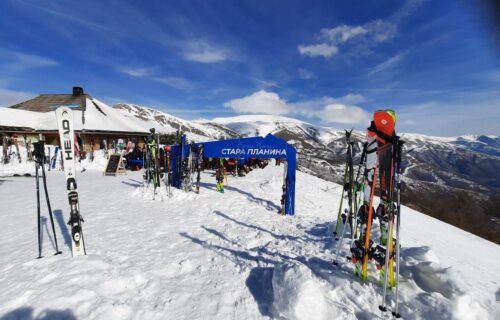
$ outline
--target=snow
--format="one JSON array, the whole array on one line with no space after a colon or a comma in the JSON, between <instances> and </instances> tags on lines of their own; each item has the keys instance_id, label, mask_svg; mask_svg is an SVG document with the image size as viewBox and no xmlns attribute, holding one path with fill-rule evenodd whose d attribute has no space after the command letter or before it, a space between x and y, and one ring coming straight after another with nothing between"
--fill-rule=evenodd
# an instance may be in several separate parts
<instances>
[{"instance_id":1,"label":"snow","mask_svg":"<svg viewBox=\"0 0 500 320\"><path fill-rule=\"evenodd\" d=\"M341 186L297 171L296 215L284 217L277 214L280 204L283 167L272 164L262 170L257 168L243 178L229 177L225 194L215 192L215 179L210 171L203 172L200 195L175 189L170 199L163 186L154 201L150 190L143 188L141 172L128 172L126 176L104 177L102 155L96 154L97 163L77 175L81 212L85 220L83 228L88 255L72 258L67 223L69 212L63 173L57 170L47 172L49 193L55 219L58 244L63 253L56 256L46 207L42 193L43 259L37 259L35 182L33 178L21 177L0 178L0 217L2 222L0 236L0 316L4 319L269 319L373 319L379 316L382 289L374 266L370 266L370 279L365 283L353 276L353 263L339 258L339 267L332 266L336 244L331 235L340 198ZM400 288L400 311L404 319L500 319L500 277L498 273L500 246L403 206L402 215L402 276ZM392 308L394 292L388 291L388 303ZM341 254L346 256L349 242L346 238ZM378 222L374 221L374 237L378 240Z\"/></svg>"},{"instance_id":2,"label":"snow","mask_svg":"<svg viewBox=\"0 0 500 320\"><path fill-rule=\"evenodd\" d=\"M83 130L90 131L98 130L105 131L132 132L147 132L148 130L141 125L138 119L130 119L123 116L119 111L112 108L96 99L86 99L85 122L83 122L82 110L73 110L75 129L79 131ZM57 131L58 129L55 112L37 112L19 109L9 108L0 108L0 126L4 126L27 127L36 130L48 130ZM94 103L102 110L100 111L95 107Z\"/></svg>"},{"instance_id":3,"label":"snow","mask_svg":"<svg viewBox=\"0 0 500 320\"><path fill-rule=\"evenodd\" d=\"M310 130L317 132L317 137L322 143L327 144L333 140L344 136L344 131L331 128L318 126L296 119L287 117L272 115L239 115L241 116L219 118L215 118L210 121L225 126L243 134L250 136L255 136L257 132L261 136L265 136L270 133L275 133L283 129L300 134L312 135L309 131Z\"/></svg>"},{"instance_id":4,"label":"snow","mask_svg":"<svg viewBox=\"0 0 500 320\"><path fill-rule=\"evenodd\" d=\"M48 128L52 129L57 130L57 125L55 117L55 113L51 112L47 113L41 113L35 112L19 109L0 107L0 126L6 126L25 127L32 128L36 130L44 129Z\"/></svg>"},{"instance_id":5,"label":"snow","mask_svg":"<svg viewBox=\"0 0 500 320\"><path fill-rule=\"evenodd\" d=\"M149 107L126 103L119 103L114 105L114 109L126 117L134 121L138 121L147 131L151 128L155 128L156 132L165 133L173 133L177 131L179 127L182 127L183 132L186 134L189 140L202 141L206 141L207 137L218 138L225 135L225 132L212 126L196 121L189 121L178 118L169 114ZM192 132L197 131L198 133Z\"/></svg>"},{"instance_id":6,"label":"snow","mask_svg":"<svg viewBox=\"0 0 500 320\"><path fill-rule=\"evenodd\" d=\"M27 162L27 150L24 144L19 142L19 152L21 156L21 162L20 164L14 146L8 148L7 154L12 153L8 164L0 163L0 177L21 176L27 175L34 176L35 174L35 169L34 162ZM95 170L99 170L103 171L107 163L104 153L104 150L96 150L94 153L94 161L90 163L88 157L77 164L77 170L81 171L85 169ZM45 145L45 156L53 158L56 147L55 145ZM54 169L56 170L60 170L60 154L59 152ZM1 155L4 147L0 145L0 153ZM48 172L48 166L44 169Z\"/></svg>"}]
</instances>

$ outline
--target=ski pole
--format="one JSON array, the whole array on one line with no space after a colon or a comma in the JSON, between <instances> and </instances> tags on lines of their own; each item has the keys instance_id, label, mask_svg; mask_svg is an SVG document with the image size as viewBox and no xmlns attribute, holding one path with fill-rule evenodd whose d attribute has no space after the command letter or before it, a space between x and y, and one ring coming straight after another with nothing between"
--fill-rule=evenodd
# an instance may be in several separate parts
<instances>
[{"instance_id":1,"label":"ski pole","mask_svg":"<svg viewBox=\"0 0 500 320\"><path fill-rule=\"evenodd\" d=\"M333 233L335 237L336 240L338 240L338 235L340 230L341 216L342 211L344 194L345 190L345 186L347 178L347 172L348 168L347 161L346 162L346 167L344 173L344 177L343 181L341 198L339 206L335 231Z\"/></svg>"},{"instance_id":2,"label":"ski pole","mask_svg":"<svg viewBox=\"0 0 500 320\"><path fill-rule=\"evenodd\" d=\"M369 252L373 241L370 240L371 234L371 230L373 218L373 202L375 190L377 175L377 170L379 166L379 161L376 159L374 168L369 170L372 171L373 169L372 177L373 181L371 182L370 201L368 205L368 213L365 231L364 238L364 245L363 260L361 274L361 279L364 281L368 279L368 270Z\"/></svg>"},{"instance_id":3,"label":"ski pole","mask_svg":"<svg viewBox=\"0 0 500 320\"><path fill-rule=\"evenodd\" d=\"M402 153L402 149L404 141L399 141L397 148L396 164L397 168L397 214L396 237L396 245L397 243L396 252L396 277L395 308L392 314L395 318L399 318L402 316L398 313L399 301L399 288L400 266L400 251L401 247L400 236L400 230L401 208L400 198L401 184L401 169Z\"/></svg>"},{"instance_id":4,"label":"ski pole","mask_svg":"<svg viewBox=\"0 0 500 320\"><path fill-rule=\"evenodd\" d=\"M46 179L44 166L43 165L41 166L42 170L42 179L44 187L45 194L48 210L51 223L52 230L53 232L54 240L56 248L56 252L55 255L61 254L62 252L58 250L58 245L57 238L54 225L53 213L52 212L48 193Z\"/></svg>"},{"instance_id":5,"label":"ski pole","mask_svg":"<svg viewBox=\"0 0 500 320\"><path fill-rule=\"evenodd\" d=\"M360 175L362 166L365 164L366 157L367 143L365 142L363 146L363 148L359 164L358 165L358 170L356 176L356 177L353 183L354 195L354 228L353 232L351 236L351 242L350 247L352 247L354 243L355 233L357 233L358 225L358 210L359 208L357 196L358 191L361 191L360 192L364 190L364 184L365 180L363 176L362 182L358 184L358 182ZM359 186L362 186L358 189L358 188Z\"/></svg>"},{"instance_id":6,"label":"ski pole","mask_svg":"<svg viewBox=\"0 0 500 320\"><path fill-rule=\"evenodd\" d=\"M333 262L334 265L338 265L338 262L337 262L340 250L341 249L344 237L347 223L344 223L342 230L341 237L339 243L337 244L334 261ZM350 208L348 212L346 208L346 213L349 213L350 210Z\"/></svg>"},{"instance_id":7,"label":"ski pole","mask_svg":"<svg viewBox=\"0 0 500 320\"><path fill-rule=\"evenodd\" d=\"M42 258L41 251L42 251L41 242L41 228L40 221L41 217L40 210L40 204L39 183L39 165L38 160L36 160L35 169L36 186L37 198L37 216L38 236L38 242L39 256L36 258L38 259Z\"/></svg>"},{"instance_id":8,"label":"ski pole","mask_svg":"<svg viewBox=\"0 0 500 320\"><path fill-rule=\"evenodd\" d=\"M384 281L382 301L381 305L379 305L379 311L383 312L387 311L387 307L385 305L385 301L387 288L389 268L389 262L392 248L394 244L392 239L394 224L394 211L393 200L394 192L395 168L396 164L395 163L396 153L394 150L398 143L398 136L396 136L392 147L391 166L392 173L390 189L389 196L388 219L390 226L387 230L387 234L386 238L387 240L385 258L384 271ZM397 242L396 245L400 245Z\"/></svg>"}]
</instances>

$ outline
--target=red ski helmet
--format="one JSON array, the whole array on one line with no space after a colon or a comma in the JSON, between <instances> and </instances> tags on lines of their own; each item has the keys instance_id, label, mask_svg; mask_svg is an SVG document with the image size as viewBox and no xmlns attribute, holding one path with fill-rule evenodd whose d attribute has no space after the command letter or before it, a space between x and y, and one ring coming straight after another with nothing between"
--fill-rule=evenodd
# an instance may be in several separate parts
<instances>
[{"instance_id":1,"label":"red ski helmet","mask_svg":"<svg viewBox=\"0 0 500 320\"><path fill-rule=\"evenodd\" d=\"M388 110L379 110L375 111L373 120L375 127L378 131L380 131L389 136L393 136L394 135L396 120L396 116L394 111L390 109L386 109Z\"/></svg>"}]
</instances>

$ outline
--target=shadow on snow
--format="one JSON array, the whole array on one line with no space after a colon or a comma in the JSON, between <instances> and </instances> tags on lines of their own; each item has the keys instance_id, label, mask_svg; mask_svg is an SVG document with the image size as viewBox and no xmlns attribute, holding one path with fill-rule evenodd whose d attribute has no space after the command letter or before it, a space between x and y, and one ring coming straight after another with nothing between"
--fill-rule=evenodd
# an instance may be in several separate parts
<instances>
[{"instance_id":1,"label":"shadow on snow","mask_svg":"<svg viewBox=\"0 0 500 320\"><path fill-rule=\"evenodd\" d=\"M64 242L66 246L70 251L72 248L71 234L68 228L66 223L65 223L62 210L57 209L53 211L53 214L56 220L64 240Z\"/></svg>"},{"instance_id":2,"label":"shadow on snow","mask_svg":"<svg viewBox=\"0 0 500 320\"><path fill-rule=\"evenodd\" d=\"M317 277L328 281L332 276L332 262L315 257L309 258L300 255L286 254L268 248L269 242L258 247L246 249L239 242L232 239L227 235L215 229L207 227L202 225L201 228L220 239L225 245L212 244L212 242L198 238L185 232L180 233L181 236L186 238L199 245L220 255L229 260L242 269L249 269L249 274L245 282L248 289L254 298L258 305L260 313L264 316L274 317L273 306L274 294L272 284L273 272L276 265L286 262L294 262L302 264L309 268ZM259 226L254 225L239 221L219 211L213 211L216 215L229 220L239 225L255 230L269 234L277 240L284 241L290 241L329 242L331 241L327 235L327 228L323 225L316 226L308 232L313 237L303 236L296 236L280 235ZM351 277L350 273L340 269L334 276L347 279ZM324 230L323 234L317 230ZM316 235L320 239L315 239Z\"/></svg>"},{"instance_id":3,"label":"shadow on snow","mask_svg":"<svg viewBox=\"0 0 500 320\"><path fill-rule=\"evenodd\" d=\"M301 264L310 269L315 276L333 285L339 280L355 281L362 284L361 280L353 275L350 268L341 263L339 267L333 267L332 262L316 257L308 257L291 252L281 253L279 246L270 249L270 244L279 242L267 241L258 247L248 248L221 231L202 225L201 228L210 234L215 236L220 240L219 244L215 244L210 240L204 240L184 232L180 235L205 248L229 260L242 269L249 270L249 274L245 282L248 289L254 298L262 315L271 317L276 316L273 310L274 291L272 285L274 267L281 263L292 262ZM449 308L449 303L457 298L462 292L455 284L449 281L448 270L428 262L426 257L431 248L424 246L418 247L403 248L401 254L401 282L403 287L416 285L421 291L414 302L422 307L420 315L434 320L437 314L441 317L453 317L453 312ZM278 234L259 226L240 221L220 211L213 211L216 215L246 228L268 234L278 241L300 241L317 244L332 252L336 249L328 226L332 223L321 223L303 231L304 235L296 236ZM377 307L373 310L362 308L354 312L358 319L370 319L378 316ZM402 296L401 312L411 318L413 311L404 302L404 296ZM348 249L348 237L346 237L345 246L340 254L345 254ZM382 294L382 286L376 287L377 294ZM437 300L428 298L434 296L433 293L439 293ZM496 295L497 300L500 293L500 288ZM389 293L388 300L394 299Z\"/></svg>"},{"instance_id":4,"label":"shadow on snow","mask_svg":"<svg viewBox=\"0 0 500 320\"><path fill-rule=\"evenodd\" d=\"M62 310L54 310L46 309L42 311L39 315L35 316L33 314L33 308L29 307L23 307L16 309L7 313L0 317L0 320L76 320L77 318L72 311L68 309Z\"/></svg>"}]
</instances>

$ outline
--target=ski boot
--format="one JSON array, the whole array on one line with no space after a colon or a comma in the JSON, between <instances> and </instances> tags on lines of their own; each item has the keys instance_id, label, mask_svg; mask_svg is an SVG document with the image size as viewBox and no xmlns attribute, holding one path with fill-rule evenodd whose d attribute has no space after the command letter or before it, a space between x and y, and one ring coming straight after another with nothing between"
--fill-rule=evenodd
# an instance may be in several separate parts
<instances>
[{"instance_id":1,"label":"ski boot","mask_svg":"<svg viewBox=\"0 0 500 320\"><path fill-rule=\"evenodd\" d=\"M387 207L386 203L382 202L381 202L377 208L376 213L377 218L378 216L380 227L380 243L383 247L387 245L387 233L389 221L388 220Z\"/></svg>"},{"instance_id":2,"label":"ski boot","mask_svg":"<svg viewBox=\"0 0 500 320\"><path fill-rule=\"evenodd\" d=\"M383 283L385 279L385 275L386 269L385 271L386 250L387 252L386 247L385 247L381 245L376 245L370 249L369 256L369 258L374 260L376 268L379 272L379 279L380 283ZM394 252L395 254L394 248L396 244L396 240L394 239L393 238L393 243L394 245L392 250L389 254L389 259L394 258Z\"/></svg>"},{"instance_id":3,"label":"ski boot","mask_svg":"<svg viewBox=\"0 0 500 320\"><path fill-rule=\"evenodd\" d=\"M369 212L368 208L369 204L365 203L359 208L357 216L358 218L358 226L360 226L360 230L366 230L366 228L368 221L368 216ZM359 239L363 241L364 241L364 236L366 235L362 232ZM372 223L373 221L373 215L372 217Z\"/></svg>"},{"instance_id":4,"label":"ski boot","mask_svg":"<svg viewBox=\"0 0 500 320\"><path fill-rule=\"evenodd\" d=\"M354 241L354 246L350 248L351 255L350 260L351 258L351 262L355 264L354 274L357 276L361 276L362 267L363 261L363 259L367 253L365 249L365 244L363 239L363 241L359 239ZM370 240L369 248L370 247L371 248L374 242Z\"/></svg>"},{"instance_id":5,"label":"ski boot","mask_svg":"<svg viewBox=\"0 0 500 320\"><path fill-rule=\"evenodd\" d=\"M218 181L217 186L216 188L218 192L223 193L224 193L224 186L223 182L219 182Z\"/></svg>"}]
</instances>

